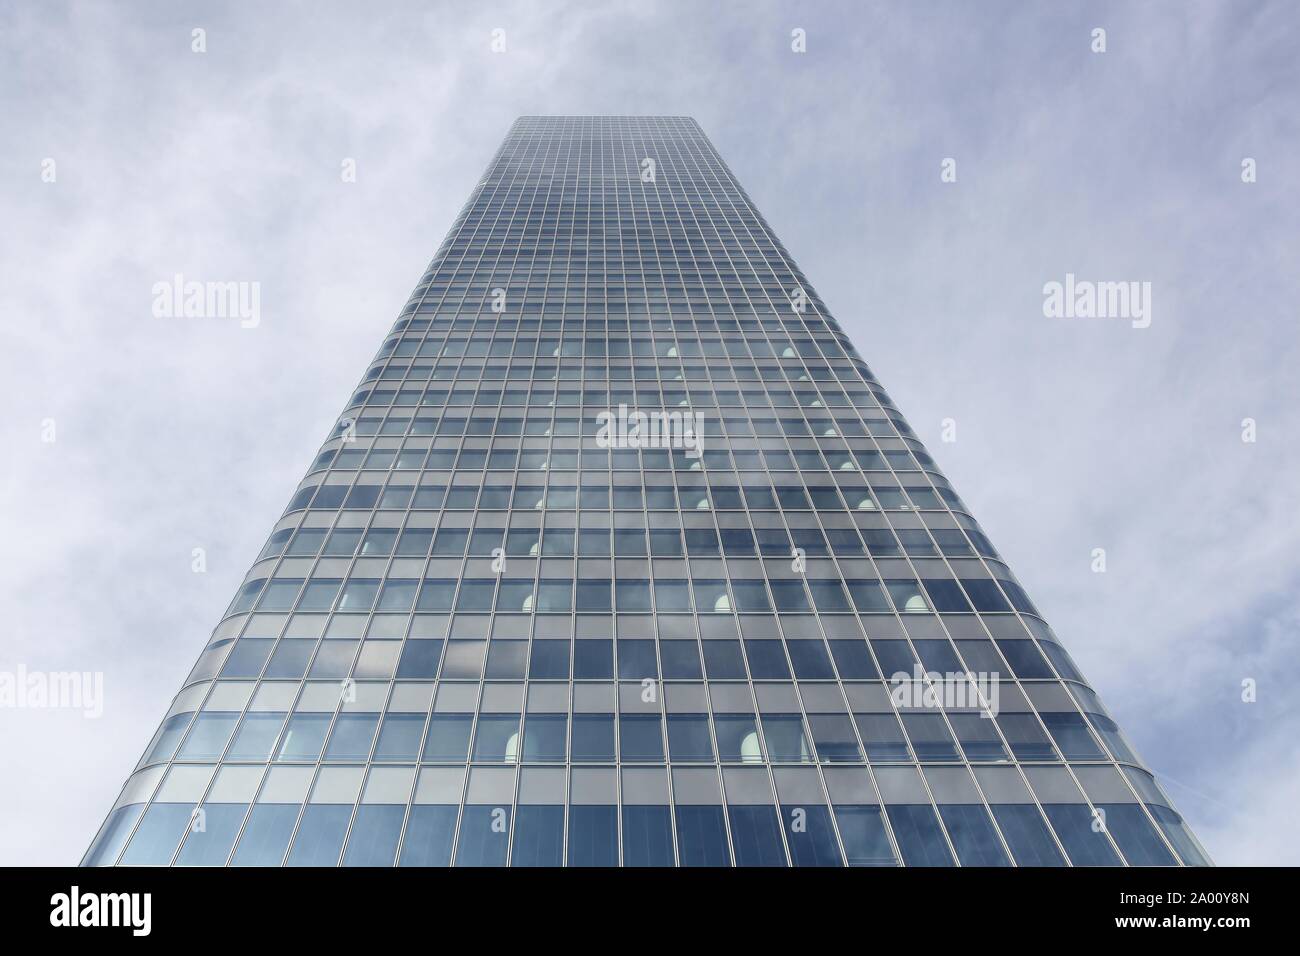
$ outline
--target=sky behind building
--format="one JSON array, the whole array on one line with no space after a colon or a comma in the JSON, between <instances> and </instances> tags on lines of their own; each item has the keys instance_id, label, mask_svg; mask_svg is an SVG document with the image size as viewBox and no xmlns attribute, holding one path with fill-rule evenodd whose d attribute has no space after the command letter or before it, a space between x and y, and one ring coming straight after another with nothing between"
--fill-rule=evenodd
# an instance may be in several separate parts
<instances>
[{"instance_id":1,"label":"sky behind building","mask_svg":"<svg viewBox=\"0 0 1300 956\"><path fill-rule=\"evenodd\" d=\"M1290 808L1300 788L1294 707L1297 549L1296 272L1296 20L1284 4L1019 5L694 5L393 5L378 12L318 4L211 11L199 5L10 5L0 10L5 66L0 164L9 227L0 238L7 461L4 498L6 620L0 670L103 672L103 716L64 710L0 710L0 749L14 771L1 795L3 863L72 863L80 856L324 435L511 121L521 113L654 113L695 115L1219 863L1294 863L1300 856ZM1042 286L1067 278L1151 282L1151 324L1045 317ZM154 284L177 275L260 284L260 321L167 319L153 315ZM791 51L792 29L806 30L807 52ZM1095 27L1106 29L1107 52L1091 52ZM194 27L206 30L206 53L192 52ZM193 548L205 550L207 572L192 572ZM1257 182L1241 181L1246 157L1256 160ZM1244 418L1257 422L1257 441L1242 442ZM506 51L492 52L492 30L505 30ZM1095 548L1106 549L1106 573L1093 572ZM1242 702L1245 680L1258 682L1255 703ZM356 160L355 184L339 175L345 160ZM955 159L956 182L941 180L946 158Z\"/></svg>"}]
</instances>

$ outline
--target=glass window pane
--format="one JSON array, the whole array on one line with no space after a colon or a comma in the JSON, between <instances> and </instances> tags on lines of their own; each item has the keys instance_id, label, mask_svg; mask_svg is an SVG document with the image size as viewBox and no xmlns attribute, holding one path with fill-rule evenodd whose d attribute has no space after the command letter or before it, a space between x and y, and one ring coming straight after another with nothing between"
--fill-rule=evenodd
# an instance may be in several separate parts
<instances>
[{"instance_id":1,"label":"glass window pane","mask_svg":"<svg viewBox=\"0 0 1300 956\"><path fill-rule=\"evenodd\" d=\"M670 812L668 806L651 806L625 805L623 809L623 865L629 867L674 867L674 853Z\"/></svg>"},{"instance_id":2,"label":"glass window pane","mask_svg":"<svg viewBox=\"0 0 1300 956\"><path fill-rule=\"evenodd\" d=\"M681 866L702 866L723 867L732 865L727 842L727 834L723 811L721 805L677 805L675 813Z\"/></svg>"},{"instance_id":3,"label":"glass window pane","mask_svg":"<svg viewBox=\"0 0 1300 956\"><path fill-rule=\"evenodd\" d=\"M887 805L887 813L901 852L904 864L908 866L952 866L954 862L933 808L928 804Z\"/></svg>"},{"instance_id":4,"label":"glass window pane","mask_svg":"<svg viewBox=\"0 0 1300 956\"><path fill-rule=\"evenodd\" d=\"M730 805L728 809L736 866L751 867L785 867L787 863L776 807L757 805Z\"/></svg>"},{"instance_id":5,"label":"glass window pane","mask_svg":"<svg viewBox=\"0 0 1300 956\"><path fill-rule=\"evenodd\" d=\"M897 861L887 835L881 807L873 805L837 805L834 809L834 815L840 831L849 866L897 866Z\"/></svg>"},{"instance_id":6,"label":"glass window pane","mask_svg":"<svg viewBox=\"0 0 1300 956\"><path fill-rule=\"evenodd\" d=\"M609 867L618 865L618 829L617 808L613 806L595 805L572 805L569 811L568 865L575 867Z\"/></svg>"},{"instance_id":7,"label":"glass window pane","mask_svg":"<svg viewBox=\"0 0 1300 956\"><path fill-rule=\"evenodd\" d=\"M829 811L825 805L809 805L803 806L783 805L781 810L786 838L794 866L835 867L844 865L836 841Z\"/></svg>"}]
</instances>

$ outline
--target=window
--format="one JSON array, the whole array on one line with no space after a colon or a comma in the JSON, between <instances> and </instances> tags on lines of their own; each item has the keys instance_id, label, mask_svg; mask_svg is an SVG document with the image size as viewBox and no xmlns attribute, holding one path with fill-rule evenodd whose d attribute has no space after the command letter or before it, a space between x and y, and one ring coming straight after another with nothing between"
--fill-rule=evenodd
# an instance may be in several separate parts
<instances>
[{"instance_id":1,"label":"window","mask_svg":"<svg viewBox=\"0 0 1300 956\"><path fill-rule=\"evenodd\" d=\"M301 809L298 804L268 804L254 804L231 862L232 866L278 866L282 862Z\"/></svg>"},{"instance_id":2,"label":"window","mask_svg":"<svg viewBox=\"0 0 1300 956\"><path fill-rule=\"evenodd\" d=\"M765 679L789 679L790 671L786 659L784 645L780 640L745 640L744 645L752 677L756 680Z\"/></svg>"},{"instance_id":3,"label":"window","mask_svg":"<svg viewBox=\"0 0 1300 956\"><path fill-rule=\"evenodd\" d=\"M712 762L715 758L709 727L708 714L669 714L668 721L669 756L673 762Z\"/></svg>"},{"instance_id":4,"label":"window","mask_svg":"<svg viewBox=\"0 0 1300 956\"><path fill-rule=\"evenodd\" d=\"M995 718L1017 760L1056 760L1056 753L1050 741L1033 715L1003 713Z\"/></svg>"},{"instance_id":5,"label":"window","mask_svg":"<svg viewBox=\"0 0 1300 956\"><path fill-rule=\"evenodd\" d=\"M701 866L724 867L731 865L731 856L728 848L727 833L722 807L715 805L679 805L675 809L680 862L682 866Z\"/></svg>"},{"instance_id":6,"label":"window","mask_svg":"<svg viewBox=\"0 0 1300 956\"><path fill-rule=\"evenodd\" d=\"M933 807L928 804L901 804L887 806L886 810L905 865L910 866L953 866L954 862Z\"/></svg>"},{"instance_id":7,"label":"window","mask_svg":"<svg viewBox=\"0 0 1300 956\"><path fill-rule=\"evenodd\" d=\"M568 865L574 867L601 867L616 866L618 862L618 816L616 807L605 805L572 805L569 810Z\"/></svg>"},{"instance_id":8,"label":"window","mask_svg":"<svg viewBox=\"0 0 1300 956\"><path fill-rule=\"evenodd\" d=\"M986 809L980 804L940 805L939 812L961 865L966 866L1010 866L1009 860Z\"/></svg>"},{"instance_id":9,"label":"window","mask_svg":"<svg viewBox=\"0 0 1300 956\"><path fill-rule=\"evenodd\" d=\"M285 714L281 712L271 713L247 713L243 720L228 753L228 759L233 760L267 761L271 755L285 718Z\"/></svg>"},{"instance_id":10,"label":"window","mask_svg":"<svg viewBox=\"0 0 1300 956\"><path fill-rule=\"evenodd\" d=\"M436 713L431 716L422 760L429 762L464 762L468 751L470 735L473 719L471 714Z\"/></svg>"},{"instance_id":11,"label":"window","mask_svg":"<svg viewBox=\"0 0 1300 956\"><path fill-rule=\"evenodd\" d=\"M219 758L223 752L239 717L239 713L206 711L200 714L176 757L179 760L214 760Z\"/></svg>"},{"instance_id":12,"label":"window","mask_svg":"<svg viewBox=\"0 0 1300 956\"><path fill-rule=\"evenodd\" d=\"M739 640L707 640L702 643L706 676L711 680L746 679L746 673Z\"/></svg>"},{"instance_id":13,"label":"window","mask_svg":"<svg viewBox=\"0 0 1300 956\"><path fill-rule=\"evenodd\" d=\"M651 805L624 805L623 810L623 865L631 867L668 867L674 865L674 859L671 817L667 806Z\"/></svg>"},{"instance_id":14,"label":"window","mask_svg":"<svg viewBox=\"0 0 1300 956\"><path fill-rule=\"evenodd\" d=\"M369 755L378 724L379 715L375 713L344 713L337 717L325 755L325 760L365 760Z\"/></svg>"},{"instance_id":15,"label":"window","mask_svg":"<svg viewBox=\"0 0 1300 956\"><path fill-rule=\"evenodd\" d=\"M384 718L375 749L374 760L414 761L418 757L420 741L425 725L425 714L388 713Z\"/></svg>"},{"instance_id":16,"label":"window","mask_svg":"<svg viewBox=\"0 0 1300 956\"><path fill-rule=\"evenodd\" d=\"M476 762L495 763L514 763L519 757L519 726L520 720L518 714L481 714L478 720L474 742L472 759Z\"/></svg>"},{"instance_id":17,"label":"window","mask_svg":"<svg viewBox=\"0 0 1300 956\"><path fill-rule=\"evenodd\" d=\"M412 805L399 861L399 866L433 866L444 867L449 865L459 807L446 805L418 805Z\"/></svg>"},{"instance_id":18,"label":"window","mask_svg":"<svg viewBox=\"0 0 1300 956\"><path fill-rule=\"evenodd\" d=\"M614 761L615 747L614 719L612 714L598 714L578 713L573 715L572 750L572 760L576 763L610 763Z\"/></svg>"},{"instance_id":19,"label":"window","mask_svg":"<svg viewBox=\"0 0 1300 956\"><path fill-rule=\"evenodd\" d=\"M897 862L886 832L881 807L873 805L835 805L834 816L839 828L849 866L896 866Z\"/></svg>"},{"instance_id":20,"label":"window","mask_svg":"<svg viewBox=\"0 0 1300 956\"><path fill-rule=\"evenodd\" d=\"M406 809L405 805L391 804L363 804L357 808L356 817L351 829L347 849L342 862L344 866L388 867L392 865L396 856L399 838Z\"/></svg>"},{"instance_id":21,"label":"window","mask_svg":"<svg viewBox=\"0 0 1300 956\"><path fill-rule=\"evenodd\" d=\"M490 806L466 805L463 811L459 838L454 865L458 867L496 867L505 866L507 858L511 807L507 806Z\"/></svg>"},{"instance_id":22,"label":"window","mask_svg":"<svg viewBox=\"0 0 1300 956\"><path fill-rule=\"evenodd\" d=\"M523 805L516 809L511 864L517 867L554 867L562 865L564 841L564 806Z\"/></svg>"},{"instance_id":23,"label":"window","mask_svg":"<svg viewBox=\"0 0 1300 956\"><path fill-rule=\"evenodd\" d=\"M1063 804L1044 804L1043 809L1072 863L1076 866L1118 866L1122 864L1112 847L1105 831L1094 826L1095 820L1092 809L1088 805L1080 803Z\"/></svg>"},{"instance_id":24,"label":"window","mask_svg":"<svg viewBox=\"0 0 1300 956\"><path fill-rule=\"evenodd\" d=\"M276 758L282 761L315 761L319 757L330 722L331 714L296 714L290 718Z\"/></svg>"},{"instance_id":25,"label":"window","mask_svg":"<svg viewBox=\"0 0 1300 956\"><path fill-rule=\"evenodd\" d=\"M338 607L338 611L369 611L373 605L381 582L375 579L355 579L349 579L344 588Z\"/></svg>"},{"instance_id":26,"label":"window","mask_svg":"<svg viewBox=\"0 0 1300 956\"><path fill-rule=\"evenodd\" d=\"M1048 712L1041 715L1043 722L1047 727L1062 754L1068 760L1088 760L1105 759L1105 755L1089 731L1087 722L1079 712Z\"/></svg>"},{"instance_id":27,"label":"window","mask_svg":"<svg viewBox=\"0 0 1300 956\"><path fill-rule=\"evenodd\" d=\"M761 718L763 735L766 741L768 756L774 762L793 763L807 763L813 760L811 749L805 736L801 717L796 714L763 714Z\"/></svg>"},{"instance_id":28,"label":"window","mask_svg":"<svg viewBox=\"0 0 1300 956\"><path fill-rule=\"evenodd\" d=\"M277 578L271 578L259 604L259 609L263 611L283 611L291 609L301 587L304 579L296 578Z\"/></svg>"},{"instance_id":29,"label":"window","mask_svg":"<svg viewBox=\"0 0 1300 956\"><path fill-rule=\"evenodd\" d=\"M657 714L621 714L619 720L619 742L621 758L624 762L662 762L664 758L661 719Z\"/></svg>"},{"instance_id":30,"label":"window","mask_svg":"<svg viewBox=\"0 0 1300 956\"><path fill-rule=\"evenodd\" d=\"M959 759L957 751L942 715L935 713L922 714L908 713L902 715L903 724L918 759L922 761L954 761Z\"/></svg>"},{"instance_id":31,"label":"window","mask_svg":"<svg viewBox=\"0 0 1300 956\"><path fill-rule=\"evenodd\" d=\"M782 805L781 814L792 861L795 866L842 866L843 862L835 838L829 810L823 805L808 805L804 806Z\"/></svg>"},{"instance_id":32,"label":"window","mask_svg":"<svg viewBox=\"0 0 1300 956\"><path fill-rule=\"evenodd\" d=\"M568 718L566 714L529 714L525 720L523 758L529 762L561 762L565 761Z\"/></svg>"},{"instance_id":33,"label":"window","mask_svg":"<svg viewBox=\"0 0 1300 956\"><path fill-rule=\"evenodd\" d=\"M749 867L782 867L787 864L776 807L764 805L730 805L728 809L736 866Z\"/></svg>"},{"instance_id":34,"label":"window","mask_svg":"<svg viewBox=\"0 0 1300 956\"><path fill-rule=\"evenodd\" d=\"M298 606L300 611L318 611L331 609L342 583L341 579L321 579L313 578L308 581Z\"/></svg>"}]
</instances>

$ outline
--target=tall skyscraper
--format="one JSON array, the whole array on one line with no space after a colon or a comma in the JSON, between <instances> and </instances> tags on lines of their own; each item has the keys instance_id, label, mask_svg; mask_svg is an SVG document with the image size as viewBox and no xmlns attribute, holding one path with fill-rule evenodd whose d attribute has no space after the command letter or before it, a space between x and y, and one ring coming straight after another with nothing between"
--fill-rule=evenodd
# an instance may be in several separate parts
<instances>
[{"instance_id":1,"label":"tall skyscraper","mask_svg":"<svg viewBox=\"0 0 1300 956\"><path fill-rule=\"evenodd\" d=\"M893 403L692 118L679 117L523 117L516 122L363 377L140 760L84 860L89 865L1172 865L1209 860Z\"/></svg>"}]
</instances>

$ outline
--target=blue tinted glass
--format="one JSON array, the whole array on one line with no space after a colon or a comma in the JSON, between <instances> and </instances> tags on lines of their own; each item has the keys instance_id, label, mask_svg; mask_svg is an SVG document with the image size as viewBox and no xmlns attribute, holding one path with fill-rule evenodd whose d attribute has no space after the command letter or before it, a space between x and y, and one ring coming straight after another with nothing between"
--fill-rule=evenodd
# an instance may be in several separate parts
<instances>
[{"instance_id":1,"label":"blue tinted glass","mask_svg":"<svg viewBox=\"0 0 1300 956\"><path fill-rule=\"evenodd\" d=\"M568 727L568 716L563 714L529 714L525 720L523 757L525 761L552 762L564 762Z\"/></svg>"},{"instance_id":2,"label":"blue tinted glass","mask_svg":"<svg viewBox=\"0 0 1300 956\"><path fill-rule=\"evenodd\" d=\"M663 675L666 679L697 679L703 676L697 641L691 640L666 640L659 643Z\"/></svg>"},{"instance_id":3,"label":"blue tinted glass","mask_svg":"<svg viewBox=\"0 0 1300 956\"><path fill-rule=\"evenodd\" d=\"M793 865L798 866L842 866L843 862L834 835L829 811L824 805L802 806L783 805L781 810L783 823Z\"/></svg>"},{"instance_id":4,"label":"blue tinted glass","mask_svg":"<svg viewBox=\"0 0 1300 956\"><path fill-rule=\"evenodd\" d=\"M619 719L619 741L621 756L624 761L647 762L658 762L664 760L661 721L657 714L622 714Z\"/></svg>"},{"instance_id":5,"label":"blue tinted glass","mask_svg":"<svg viewBox=\"0 0 1300 956\"><path fill-rule=\"evenodd\" d=\"M397 669L396 676L404 679L433 678L437 673L442 647L442 640L407 640L403 646Z\"/></svg>"},{"instance_id":6,"label":"blue tinted glass","mask_svg":"<svg viewBox=\"0 0 1300 956\"><path fill-rule=\"evenodd\" d=\"M785 642L794 670L795 676L800 679L831 679L835 677L829 656L822 641L818 640L796 640Z\"/></svg>"},{"instance_id":7,"label":"blue tinted glass","mask_svg":"<svg viewBox=\"0 0 1300 956\"><path fill-rule=\"evenodd\" d=\"M623 865L631 867L670 867L674 865L674 855L670 814L668 806L624 806L623 811Z\"/></svg>"},{"instance_id":8,"label":"blue tinted glass","mask_svg":"<svg viewBox=\"0 0 1300 956\"><path fill-rule=\"evenodd\" d=\"M752 676L756 679L788 679L790 675L789 667L786 659L783 642L778 640L746 640L744 644Z\"/></svg>"},{"instance_id":9,"label":"blue tinted glass","mask_svg":"<svg viewBox=\"0 0 1300 956\"><path fill-rule=\"evenodd\" d=\"M424 761L465 761L468 751L470 735L473 721L472 714L435 714L431 717L423 755Z\"/></svg>"},{"instance_id":10,"label":"blue tinted glass","mask_svg":"<svg viewBox=\"0 0 1300 956\"><path fill-rule=\"evenodd\" d=\"M1076 866L1117 866L1122 864L1103 832L1094 825L1095 819L1091 809L1085 804L1045 804L1043 808L1070 860Z\"/></svg>"},{"instance_id":11,"label":"blue tinted glass","mask_svg":"<svg viewBox=\"0 0 1300 956\"><path fill-rule=\"evenodd\" d=\"M335 723L328 747L325 753L325 760L365 760L369 755L379 719L378 713L340 714Z\"/></svg>"},{"instance_id":12,"label":"blue tinted glass","mask_svg":"<svg viewBox=\"0 0 1300 956\"><path fill-rule=\"evenodd\" d=\"M399 862L399 866L445 867L449 864L455 832L458 807L451 805L417 805L412 806Z\"/></svg>"},{"instance_id":13,"label":"blue tinted glass","mask_svg":"<svg viewBox=\"0 0 1300 956\"><path fill-rule=\"evenodd\" d=\"M248 808L246 804L207 804L203 806L202 827L189 833L177 859L177 865L212 866L223 866L226 861Z\"/></svg>"},{"instance_id":14,"label":"blue tinted glass","mask_svg":"<svg viewBox=\"0 0 1300 956\"><path fill-rule=\"evenodd\" d=\"M613 806L593 805L572 805L569 812L568 866L588 867L616 866L618 862L618 839L617 808Z\"/></svg>"},{"instance_id":15,"label":"blue tinted glass","mask_svg":"<svg viewBox=\"0 0 1300 956\"><path fill-rule=\"evenodd\" d=\"M709 726L708 716L703 714L673 714L668 716L668 732L670 757L675 762L693 762L714 761L714 755Z\"/></svg>"},{"instance_id":16,"label":"blue tinted glass","mask_svg":"<svg viewBox=\"0 0 1300 956\"><path fill-rule=\"evenodd\" d=\"M910 866L953 866L953 860L937 818L932 807L927 804L901 804L887 806L887 813L905 865Z\"/></svg>"},{"instance_id":17,"label":"blue tinted glass","mask_svg":"<svg viewBox=\"0 0 1300 956\"><path fill-rule=\"evenodd\" d=\"M612 762L614 758L615 739L613 714L573 714L572 746L572 758L574 762Z\"/></svg>"},{"instance_id":18,"label":"blue tinted glass","mask_svg":"<svg viewBox=\"0 0 1300 956\"><path fill-rule=\"evenodd\" d=\"M286 864L288 866L336 866L353 809L352 805L320 804L309 804L306 808Z\"/></svg>"},{"instance_id":19,"label":"blue tinted glass","mask_svg":"<svg viewBox=\"0 0 1300 956\"><path fill-rule=\"evenodd\" d=\"M713 805L680 805L675 808L681 866L729 866L731 862L727 844L726 827L722 807Z\"/></svg>"},{"instance_id":20,"label":"blue tinted glass","mask_svg":"<svg viewBox=\"0 0 1300 956\"><path fill-rule=\"evenodd\" d=\"M510 807L467 805L464 809L456 852L455 867L502 867L507 864Z\"/></svg>"},{"instance_id":21,"label":"blue tinted glass","mask_svg":"<svg viewBox=\"0 0 1300 956\"><path fill-rule=\"evenodd\" d=\"M477 762L511 762L517 757L520 717L516 714L482 714L479 718L474 742L473 759Z\"/></svg>"},{"instance_id":22,"label":"blue tinted glass","mask_svg":"<svg viewBox=\"0 0 1300 956\"><path fill-rule=\"evenodd\" d=\"M276 758L282 760L316 760L319 756L330 721L330 714L298 714L291 717Z\"/></svg>"},{"instance_id":23,"label":"blue tinted glass","mask_svg":"<svg viewBox=\"0 0 1300 956\"><path fill-rule=\"evenodd\" d=\"M904 714L902 718L904 726L918 760L925 761L950 761L958 759L957 750L942 716L934 713L927 714Z\"/></svg>"},{"instance_id":24,"label":"blue tinted glass","mask_svg":"<svg viewBox=\"0 0 1300 956\"><path fill-rule=\"evenodd\" d=\"M391 867L394 862L406 807L402 805L378 804L363 804L358 809L348 840L348 846L343 861L343 866Z\"/></svg>"},{"instance_id":25,"label":"blue tinted glass","mask_svg":"<svg viewBox=\"0 0 1300 956\"><path fill-rule=\"evenodd\" d=\"M1021 760L1056 760L1056 753L1051 743L1033 715L1029 714L1010 714L1004 713L995 718L1012 749L1014 756Z\"/></svg>"},{"instance_id":26,"label":"blue tinted glass","mask_svg":"<svg viewBox=\"0 0 1300 956\"><path fill-rule=\"evenodd\" d=\"M390 713L384 718L374 756L374 760L414 760L418 753L421 738L424 729L425 715L420 714Z\"/></svg>"},{"instance_id":27,"label":"blue tinted glass","mask_svg":"<svg viewBox=\"0 0 1300 956\"><path fill-rule=\"evenodd\" d=\"M984 807L978 804L966 805L940 805L939 812L958 857L959 862L964 866L1007 866L1012 865L999 840L995 829Z\"/></svg>"},{"instance_id":28,"label":"blue tinted glass","mask_svg":"<svg viewBox=\"0 0 1300 956\"><path fill-rule=\"evenodd\" d=\"M532 645L528 677L532 679L567 679L569 675L569 651L570 645L567 640L536 640Z\"/></svg>"},{"instance_id":29,"label":"blue tinted glass","mask_svg":"<svg viewBox=\"0 0 1300 956\"><path fill-rule=\"evenodd\" d=\"M1178 864L1138 804L1105 804L1098 807L1105 812L1105 824L1130 866L1172 866Z\"/></svg>"},{"instance_id":30,"label":"blue tinted glass","mask_svg":"<svg viewBox=\"0 0 1300 956\"><path fill-rule=\"evenodd\" d=\"M1101 714L1089 713L1086 717L1114 755L1118 761L1138 764L1139 760L1113 720Z\"/></svg>"},{"instance_id":31,"label":"blue tinted glass","mask_svg":"<svg viewBox=\"0 0 1300 956\"><path fill-rule=\"evenodd\" d=\"M1083 715L1077 712L1058 712L1056 713L1042 713L1042 718L1060 750L1067 760L1083 760L1104 758L1104 754L1090 733Z\"/></svg>"},{"instance_id":32,"label":"blue tinted glass","mask_svg":"<svg viewBox=\"0 0 1300 956\"><path fill-rule=\"evenodd\" d=\"M114 862L143 807L143 804L129 804L113 811L82 863L86 867L110 865Z\"/></svg>"},{"instance_id":33,"label":"blue tinted glass","mask_svg":"<svg viewBox=\"0 0 1300 956\"><path fill-rule=\"evenodd\" d=\"M811 749L805 736L801 717L796 714L763 714L761 718L763 734L766 741L769 757L775 762L811 762L812 758Z\"/></svg>"},{"instance_id":34,"label":"blue tinted glass","mask_svg":"<svg viewBox=\"0 0 1300 956\"><path fill-rule=\"evenodd\" d=\"M584 640L574 641L574 678L586 680L591 679L597 680L613 678L613 640Z\"/></svg>"},{"instance_id":35,"label":"blue tinted glass","mask_svg":"<svg viewBox=\"0 0 1300 956\"><path fill-rule=\"evenodd\" d=\"M193 715L191 711L167 718L157 732L146 756L141 762L142 765L165 761L171 758Z\"/></svg>"},{"instance_id":36,"label":"blue tinted glass","mask_svg":"<svg viewBox=\"0 0 1300 956\"><path fill-rule=\"evenodd\" d=\"M177 760L216 760L226 748L226 741L230 741L230 734L239 718L239 714L209 712L200 714L177 755Z\"/></svg>"},{"instance_id":37,"label":"blue tinted glass","mask_svg":"<svg viewBox=\"0 0 1300 956\"><path fill-rule=\"evenodd\" d=\"M1019 679L1049 679L1055 676L1035 644L1029 640L997 640L998 647L1003 653L1015 674Z\"/></svg>"},{"instance_id":38,"label":"blue tinted glass","mask_svg":"<svg viewBox=\"0 0 1300 956\"><path fill-rule=\"evenodd\" d=\"M253 678L259 675L275 641L268 639L251 639L245 638L237 641L222 670L222 676L228 678Z\"/></svg>"},{"instance_id":39,"label":"blue tinted glass","mask_svg":"<svg viewBox=\"0 0 1300 956\"><path fill-rule=\"evenodd\" d=\"M1017 865L1024 867L1064 866L1065 862L1037 808L1031 804L994 804L991 809Z\"/></svg>"},{"instance_id":40,"label":"blue tinted glass","mask_svg":"<svg viewBox=\"0 0 1300 956\"><path fill-rule=\"evenodd\" d=\"M193 807L188 804L154 803L145 814L120 862L124 865L148 865L159 866L169 864L176 848L190 824Z\"/></svg>"},{"instance_id":41,"label":"blue tinted glass","mask_svg":"<svg viewBox=\"0 0 1300 956\"><path fill-rule=\"evenodd\" d=\"M703 644L703 649L706 675L711 679L743 679L747 676L741 650L741 646L739 640L705 640Z\"/></svg>"},{"instance_id":42,"label":"blue tinted glass","mask_svg":"<svg viewBox=\"0 0 1300 956\"><path fill-rule=\"evenodd\" d=\"M775 807L764 805L730 805L728 809L736 865L747 867L785 867L787 863L780 825Z\"/></svg>"},{"instance_id":43,"label":"blue tinted glass","mask_svg":"<svg viewBox=\"0 0 1300 956\"><path fill-rule=\"evenodd\" d=\"M564 820L564 807L557 805L536 806L526 805L517 808L510 865L517 867L550 867L563 865Z\"/></svg>"},{"instance_id":44,"label":"blue tinted glass","mask_svg":"<svg viewBox=\"0 0 1300 956\"><path fill-rule=\"evenodd\" d=\"M897 717L892 714L855 714L854 718L870 761L877 762L903 761L910 760L910 754Z\"/></svg>"},{"instance_id":45,"label":"blue tinted glass","mask_svg":"<svg viewBox=\"0 0 1300 956\"><path fill-rule=\"evenodd\" d=\"M236 866L277 866L281 864L301 808L296 804L258 804L253 807L231 863Z\"/></svg>"},{"instance_id":46,"label":"blue tinted glass","mask_svg":"<svg viewBox=\"0 0 1300 956\"><path fill-rule=\"evenodd\" d=\"M992 720L977 714L955 714L949 713L949 720L967 759L972 762L996 762L1008 760L1008 756Z\"/></svg>"},{"instance_id":47,"label":"blue tinted glass","mask_svg":"<svg viewBox=\"0 0 1300 956\"><path fill-rule=\"evenodd\" d=\"M1189 866L1210 866L1211 862L1200 849L1180 815L1172 809L1159 804L1146 804L1147 808L1155 819L1168 840L1173 844L1184 863Z\"/></svg>"},{"instance_id":48,"label":"blue tinted glass","mask_svg":"<svg viewBox=\"0 0 1300 956\"><path fill-rule=\"evenodd\" d=\"M849 866L897 866L897 860L889 841L880 807L872 805L837 805L834 809L835 820L839 828Z\"/></svg>"},{"instance_id":49,"label":"blue tinted glass","mask_svg":"<svg viewBox=\"0 0 1300 956\"><path fill-rule=\"evenodd\" d=\"M227 760L251 760L264 761L268 760L272 752L285 718L285 713L250 713L245 715L228 753Z\"/></svg>"},{"instance_id":50,"label":"blue tinted glass","mask_svg":"<svg viewBox=\"0 0 1300 956\"><path fill-rule=\"evenodd\" d=\"M658 676L658 670L654 640L631 640L621 639L617 642L618 664L618 676L624 679L639 680Z\"/></svg>"},{"instance_id":51,"label":"blue tinted glass","mask_svg":"<svg viewBox=\"0 0 1300 956\"><path fill-rule=\"evenodd\" d=\"M833 640L829 642L832 656L841 679L879 679L880 675L870 655L866 642L862 640Z\"/></svg>"}]
</instances>

